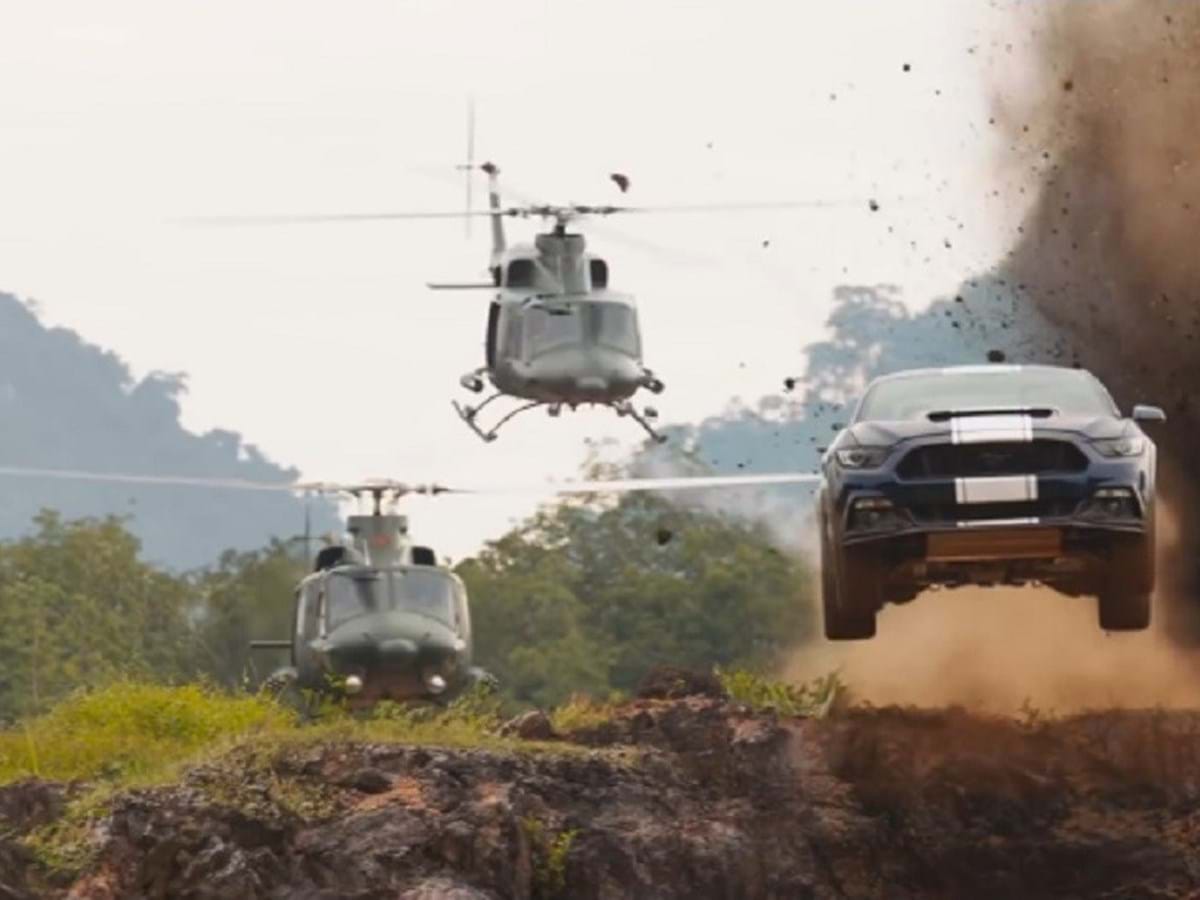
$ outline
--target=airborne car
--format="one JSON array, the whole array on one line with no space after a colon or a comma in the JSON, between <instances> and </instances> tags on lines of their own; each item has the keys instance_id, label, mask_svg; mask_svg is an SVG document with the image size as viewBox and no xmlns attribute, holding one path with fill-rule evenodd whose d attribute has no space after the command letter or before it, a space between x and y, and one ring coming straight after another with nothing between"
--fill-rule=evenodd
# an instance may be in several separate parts
<instances>
[{"instance_id":1,"label":"airborne car","mask_svg":"<svg viewBox=\"0 0 1200 900\"><path fill-rule=\"evenodd\" d=\"M906 371L877 379L868 386L852 418L823 456L818 508L822 557L822 589L826 637L835 640L871 638L876 632L876 613L887 603L905 603L929 586L1042 583L1064 594L1097 596L1099 625L1106 630L1139 630L1148 627L1155 579L1155 447L1138 423L1165 421L1162 409L1138 405L1124 418L1104 386L1087 371L1061 367L989 365Z\"/></svg>"}]
</instances>

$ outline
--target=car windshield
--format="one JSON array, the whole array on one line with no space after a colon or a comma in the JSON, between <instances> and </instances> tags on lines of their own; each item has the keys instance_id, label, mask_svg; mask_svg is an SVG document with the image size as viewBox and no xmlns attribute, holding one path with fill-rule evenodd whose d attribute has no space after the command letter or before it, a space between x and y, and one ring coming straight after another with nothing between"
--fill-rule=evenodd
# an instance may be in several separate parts
<instances>
[{"instance_id":1,"label":"car windshield","mask_svg":"<svg viewBox=\"0 0 1200 900\"><path fill-rule=\"evenodd\" d=\"M593 331L597 343L615 350L635 356L640 354L637 320L633 308L620 303L603 302L588 304Z\"/></svg>"},{"instance_id":2,"label":"car windshield","mask_svg":"<svg viewBox=\"0 0 1200 900\"><path fill-rule=\"evenodd\" d=\"M454 624L454 585L451 579L441 572L410 569L377 573L356 577L346 574L333 574L328 581L326 591L326 619L328 628L332 629L356 617L374 612L399 611L419 613L449 624Z\"/></svg>"},{"instance_id":3,"label":"car windshield","mask_svg":"<svg viewBox=\"0 0 1200 900\"><path fill-rule=\"evenodd\" d=\"M526 308L524 315L524 324L525 346L530 357L536 356L566 345L581 343L583 336L582 322L574 303L557 303L552 306Z\"/></svg>"},{"instance_id":4,"label":"car windshield","mask_svg":"<svg viewBox=\"0 0 1200 900\"><path fill-rule=\"evenodd\" d=\"M932 412L984 409L1050 408L1063 414L1105 416L1117 414L1112 401L1096 379L1082 370L1045 368L1035 369L988 370L975 372L951 370L886 379L871 386L862 400L856 421L922 419Z\"/></svg>"}]
</instances>

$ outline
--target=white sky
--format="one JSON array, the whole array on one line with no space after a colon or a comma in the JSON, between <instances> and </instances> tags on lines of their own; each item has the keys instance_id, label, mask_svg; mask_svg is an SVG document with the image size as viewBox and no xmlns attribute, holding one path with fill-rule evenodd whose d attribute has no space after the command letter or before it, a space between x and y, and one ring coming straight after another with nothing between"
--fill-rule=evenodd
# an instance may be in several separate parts
<instances>
[{"instance_id":1,"label":"white sky","mask_svg":"<svg viewBox=\"0 0 1200 900\"><path fill-rule=\"evenodd\" d=\"M0 289L37 299L46 322L65 325L125 358L139 376L157 368L190 374L184 421L191 428L229 427L311 478L399 477L410 480L527 482L576 473L587 437L640 441L636 425L599 411L519 418L489 447L468 433L449 408L460 374L481 363L486 294L430 294L425 280L475 279L487 260L486 226L478 222L468 242L461 221L223 229L181 227L170 219L199 215L459 209L465 192L454 166L464 156L466 97L477 98L477 158L495 160L516 189L546 201L620 202L609 171L631 176L629 204L824 199L848 201L835 210L625 218L591 233L591 246L609 257L615 287L638 295L648 364L668 383L655 402L668 424L718 413L734 395L754 401L803 367L802 346L820 337L833 286L843 283L896 282L915 306L989 266L1002 251L1022 204L985 200L997 177L995 128L989 126L989 92L1014 60L1001 35L1012 11L951 0L843 2L426 2L23 2L0 0ZM416 501L410 509L421 537L458 557L532 508L528 499ZM604 239L612 231L669 248L656 254Z\"/></svg>"}]
</instances>

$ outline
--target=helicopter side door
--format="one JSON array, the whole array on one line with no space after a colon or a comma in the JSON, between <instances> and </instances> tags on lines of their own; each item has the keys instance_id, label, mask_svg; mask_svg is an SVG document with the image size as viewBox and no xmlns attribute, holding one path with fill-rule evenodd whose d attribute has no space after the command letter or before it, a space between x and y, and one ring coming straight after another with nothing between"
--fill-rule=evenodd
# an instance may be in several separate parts
<instances>
[{"instance_id":1,"label":"helicopter side door","mask_svg":"<svg viewBox=\"0 0 1200 900\"><path fill-rule=\"evenodd\" d=\"M467 645L469 654L472 650L472 631L470 618L469 605L465 588L461 583L456 583L454 587L454 598L455 624L458 635Z\"/></svg>"},{"instance_id":2,"label":"helicopter side door","mask_svg":"<svg viewBox=\"0 0 1200 900\"><path fill-rule=\"evenodd\" d=\"M485 348L485 359L487 367L490 369L495 368L500 327L500 304L494 300L489 307Z\"/></svg>"},{"instance_id":3,"label":"helicopter side door","mask_svg":"<svg viewBox=\"0 0 1200 900\"><path fill-rule=\"evenodd\" d=\"M521 310L512 304L502 307L499 323L502 334L501 345L501 356L506 360L513 361L522 359L523 347L523 335L524 325Z\"/></svg>"},{"instance_id":4,"label":"helicopter side door","mask_svg":"<svg viewBox=\"0 0 1200 900\"><path fill-rule=\"evenodd\" d=\"M319 616L323 598L325 579L321 577L307 582L300 586L295 626L296 630L293 640L293 664L302 683L311 683L314 687L319 677L320 663L311 645L319 635Z\"/></svg>"}]
</instances>

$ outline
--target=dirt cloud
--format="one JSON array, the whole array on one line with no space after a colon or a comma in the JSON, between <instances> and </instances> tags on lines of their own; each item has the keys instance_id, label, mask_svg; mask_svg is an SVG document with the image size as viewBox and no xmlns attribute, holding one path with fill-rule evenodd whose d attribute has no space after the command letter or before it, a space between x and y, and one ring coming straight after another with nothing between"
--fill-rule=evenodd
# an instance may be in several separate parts
<instances>
[{"instance_id":1,"label":"dirt cloud","mask_svg":"<svg viewBox=\"0 0 1200 900\"><path fill-rule=\"evenodd\" d=\"M809 646L794 655L786 675L802 681L837 669L858 699L877 705L958 706L1009 715L1027 707L1044 712L1064 713L1103 708L1200 708L1200 651L1179 645L1170 632L1170 620L1160 615L1147 633L1106 634L1098 629L1095 599L1065 597L1045 588L966 588L928 592L902 607L888 607L879 617L879 634L873 641ZM1160 563L1176 557L1181 539L1174 516L1167 509L1160 517ZM1155 600L1160 608L1173 599L1164 589Z\"/></svg>"},{"instance_id":2,"label":"dirt cloud","mask_svg":"<svg viewBox=\"0 0 1200 900\"><path fill-rule=\"evenodd\" d=\"M1052 3L1014 12L1031 17L1038 70L1019 92L997 92L997 119L1009 130L1012 154L1037 163L1041 192L1003 273L1026 286L1032 303L1071 341L1080 362L1107 382L1125 408L1138 401L1164 405L1172 421L1154 433L1163 454L1160 494L1170 497L1179 513L1180 551L1165 563L1160 622L1168 639L1185 644L1200 643L1200 605L1197 601L1200 548L1200 475L1193 458L1193 437L1200 429L1200 283L1200 156L1200 5L1156 0L1119 0L1103 3Z\"/></svg>"}]
</instances>

